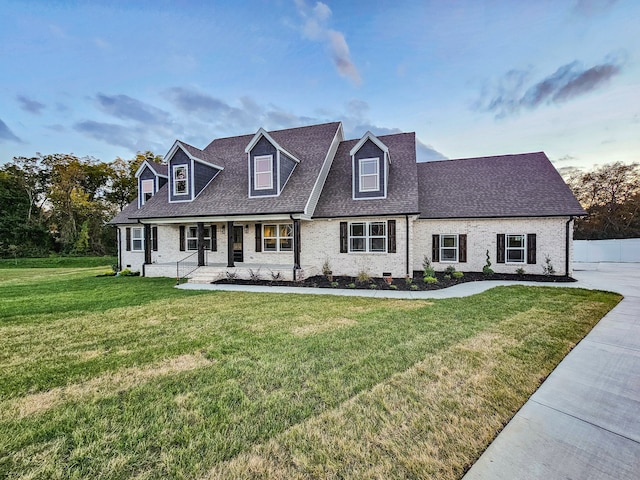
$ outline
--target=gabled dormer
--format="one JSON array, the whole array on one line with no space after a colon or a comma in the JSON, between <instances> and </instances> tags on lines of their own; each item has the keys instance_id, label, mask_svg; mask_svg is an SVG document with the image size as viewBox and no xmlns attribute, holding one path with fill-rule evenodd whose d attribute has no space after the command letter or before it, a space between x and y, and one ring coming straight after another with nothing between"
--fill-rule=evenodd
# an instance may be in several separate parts
<instances>
[{"instance_id":1,"label":"gabled dormer","mask_svg":"<svg viewBox=\"0 0 640 480\"><path fill-rule=\"evenodd\" d=\"M177 140L165 158L168 158L168 172L169 182L168 197L170 203L187 202L191 201L197 197L202 191L223 169L223 167L210 161L206 157L205 152Z\"/></svg>"},{"instance_id":2,"label":"gabled dormer","mask_svg":"<svg viewBox=\"0 0 640 480\"><path fill-rule=\"evenodd\" d=\"M374 135L368 131L362 138L350 151L352 162L352 197L357 200L362 199L373 199L386 198L387 194L388 178L389 167L391 162L388 147Z\"/></svg>"},{"instance_id":3,"label":"gabled dormer","mask_svg":"<svg viewBox=\"0 0 640 480\"><path fill-rule=\"evenodd\" d=\"M300 160L274 140L264 129L260 128L245 149L248 156L248 194L250 198L256 197L279 196L284 187Z\"/></svg>"},{"instance_id":4,"label":"gabled dormer","mask_svg":"<svg viewBox=\"0 0 640 480\"><path fill-rule=\"evenodd\" d=\"M138 208L142 207L145 203L157 193L168 181L167 166L163 165L147 160L145 160L136 171L135 176L137 178L138 194Z\"/></svg>"}]
</instances>

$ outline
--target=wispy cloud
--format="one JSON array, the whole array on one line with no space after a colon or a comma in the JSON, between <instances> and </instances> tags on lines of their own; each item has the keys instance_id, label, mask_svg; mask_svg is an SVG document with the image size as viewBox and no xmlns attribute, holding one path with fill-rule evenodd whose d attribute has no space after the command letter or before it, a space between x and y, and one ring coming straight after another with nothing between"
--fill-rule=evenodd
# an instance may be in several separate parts
<instances>
[{"instance_id":1,"label":"wispy cloud","mask_svg":"<svg viewBox=\"0 0 640 480\"><path fill-rule=\"evenodd\" d=\"M615 4L617 0L576 0L574 7L574 11L580 15L589 16L600 14L608 10Z\"/></svg>"},{"instance_id":2,"label":"wispy cloud","mask_svg":"<svg viewBox=\"0 0 640 480\"><path fill-rule=\"evenodd\" d=\"M555 72L540 80L531 84L531 72L527 70L512 70L508 72L494 84L484 89L479 100L474 105L475 109L494 113L498 119L517 113L523 109L534 109L544 104L561 103L596 90L604 85L611 79L620 73L622 69L622 61L612 59L586 69L578 60L559 67Z\"/></svg>"},{"instance_id":3,"label":"wispy cloud","mask_svg":"<svg viewBox=\"0 0 640 480\"><path fill-rule=\"evenodd\" d=\"M208 130L234 134L253 131L261 127L268 129L278 129L315 123L319 120L312 117L300 116L273 105L262 106L249 97L240 97L237 107L225 101L201 91L185 87L174 87L165 92L166 97L182 114L192 117L196 117L209 125Z\"/></svg>"},{"instance_id":4,"label":"wispy cloud","mask_svg":"<svg viewBox=\"0 0 640 480\"><path fill-rule=\"evenodd\" d=\"M100 93L96 95L97 104L102 111L120 119L127 120L132 120L147 124L162 124L166 123L169 116L168 112L126 95L106 95Z\"/></svg>"},{"instance_id":5,"label":"wispy cloud","mask_svg":"<svg viewBox=\"0 0 640 480\"><path fill-rule=\"evenodd\" d=\"M340 75L347 78L357 85L361 84L362 80L358 71L352 59L347 42L343 33L329 28L328 23L332 13L331 9L324 3L319 1L313 7L309 6L305 0L295 0L297 11L303 23L300 28L301 33L305 39L323 43L328 47L333 63Z\"/></svg>"},{"instance_id":6,"label":"wispy cloud","mask_svg":"<svg viewBox=\"0 0 640 480\"><path fill-rule=\"evenodd\" d=\"M46 107L46 105L35 100L27 97L23 95L17 95L16 98L19 103L21 109L30 113L36 114L40 114L42 110Z\"/></svg>"},{"instance_id":7,"label":"wispy cloud","mask_svg":"<svg viewBox=\"0 0 640 480\"><path fill-rule=\"evenodd\" d=\"M92 138L103 141L109 144L124 147L133 152L149 150L155 148L159 150L164 147L146 140L144 133L144 129L140 127L131 128L130 126L87 120L76 123L73 127L75 130Z\"/></svg>"},{"instance_id":8,"label":"wispy cloud","mask_svg":"<svg viewBox=\"0 0 640 480\"><path fill-rule=\"evenodd\" d=\"M0 142L5 141L12 141L18 143L23 143L23 141L13 133L7 125L0 118Z\"/></svg>"}]
</instances>

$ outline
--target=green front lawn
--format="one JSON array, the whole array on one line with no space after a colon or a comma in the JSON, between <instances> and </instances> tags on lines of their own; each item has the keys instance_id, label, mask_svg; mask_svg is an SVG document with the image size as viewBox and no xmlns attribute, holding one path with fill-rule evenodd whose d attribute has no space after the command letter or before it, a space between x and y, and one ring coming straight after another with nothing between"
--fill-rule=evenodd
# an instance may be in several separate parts
<instances>
[{"instance_id":1,"label":"green front lawn","mask_svg":"<svg viewBox=\"0 0 640 480\"><path fill-rule=\"evenodd\" d=\"M174 280L131 277L94 277L105 269L5 269L0 276L0 478L421 478L456 479L465 471L559 361L621 297L614 294L573 289L516 286L497 288L473 297L429 302L324 296L181 291L173 288Z\"/></svg>"}]
</instances>

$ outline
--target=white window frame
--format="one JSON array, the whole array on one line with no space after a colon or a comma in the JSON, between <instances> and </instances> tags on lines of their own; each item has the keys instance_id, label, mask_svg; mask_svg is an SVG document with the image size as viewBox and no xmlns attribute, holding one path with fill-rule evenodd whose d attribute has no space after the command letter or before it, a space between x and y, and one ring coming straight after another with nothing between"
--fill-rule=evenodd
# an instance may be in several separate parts
<instances>
[{"instance_id":1,"label":"white window frame","mask_svg":"<svg viewBox=\"0 0 640 480\"><path fill-rule=\"evenodd\" d=\"M273 155L260 155L253 158L254 184L254 190L269 190L273 189ZM268 186L259 186L258 181L258 175L264 175L269 174L269 181ZM268 161L269 168L267 172L267 170L258 171L258 165L259 161L264 161L264 159Z\"/></svg>"},{"instance_id":2,"label":"white window frame","mask_svg":"<svg viewBox=\"0 0 640 480\"><path fill-rule=\"evenodd\" d=\"M348 227L348 253L387 253L388 246L387 243L387 230L388 226L386 221L370 221L366 222L350 222ZM364 249L357 249L353 248L354 244L354 240L363 240ZM362 226L363 235L353 235L353 229L356 226ZM373 231L375 226L382 226L383 234L378 233L374 234ZM382 241L383 247L381 248L374 248L374 244L375 240Z\"/></svg>"},{"instance_id":3,"label":"white window frame","mask_svg":"<svg viewBox=\"0 0 640 480\"><path fill-rule=\"evenodd\" d=\"M189 251L197 251L198 247L198 243L197 242L198 238L197 233L197 226L186 226L186 249ZM205 250L211 250L211 230L209 226L204 226L204 246Z\"/></svg>"},{"instance_id":4,"label":"white window frame","mask_svg":"<svg viewBox=\"0 0 640 480\"><path fill-rule=\"evenodd\" d=\"M439 261L442 263L458 263L459 259L459 234L440 234ZM445 260L444 251L446 250L453 250L455 253L455 259L451 260L449 259ZM453 247L444 245L444 241L445 237L454 239L455 243Z\"/></svg>"},{"instance_id":5,"label":"white window frame","mask_svg":"<svg viewBox=\"0 0 640 480\"><path fill-rule=\"evenodd\" d=\"M153 197L154 194L155 182L153 179L143 179L141 182L141 204L144 205L149 199ZM144 191L146 190L145 185L149 186L147 185L151 184L150 192L149 192ZM151 194L147 200L146 196L147 193Z\"/></svg>"},{"instance_id":6,"label":"white window frame","mask_svg":"<svg viewBox=\"0 0 640 480\"><path fill-rule=\"evenodd\" d=\"M293 252L293 223L282 223L280 224L262 224L262 247L263 252L271 253L284 252ZM275 230L275 236L269 235L266 234L266 230L273 227ZM272 244L275 240L275 251L271 246L267 247L268 243ZM290 247L286 246L287 241L290 245ZM282 233L286 233L290 232L290 235Z\"/></svg>"},{"instance_id":7,"label":"white window frame","mask_svg":"<svg viewBox=\"0 0 640 480\"><path fill-rule=\"evenodd\" d=\"M359 184L359 192L376 192L380 191L380 165L379 156L374 158L363 158L358 160ZM375 173L367 174L363 174L363 164L373 163L375 166ZM364 187L364 179L370 177L375 178L375 187Z\"/></svg>"},{"instance_id":8,"label":"white window frame","mask_svg":"<svg viewBox=\"0 0 640 480\"><path fill-rule=\"evenodd\" d=\"M144 228L142 227L133 227L131 230L131 251L139 252L143 252L145 250ZM138 243L138 248L136 248L136 243Z\"/></svg>"},{"instance_id":9,"label":"white window frame","mask_svg":"<svg viewBox=\"0 0 640 480\"><path fill-rule=\"evenodd\" d=\"M185 164L181 164L179 165L174 165L172 171L173 196L181 196L189 194L189 177L188 166ZM185 188L183 192L179 192L177 187L178 183L184 181ZM177 179L177 172L182 169L184 169L184 179Z\"/></svg>"},{"instance_id":10,"label":"white window frame","mask_svg":"<svg viewBox=\"0 0 640 480\"><path fill-rule=\"evenodd\" d=\"M505 264L525 264L527 261L527 234L505 234ZM522 241L522 247L509 247L509 241L510 237L521 237ZM522 251L522 260L518 261L514 261L509 259L509 252L517 250Z\"/></svg>"}]
</instances>

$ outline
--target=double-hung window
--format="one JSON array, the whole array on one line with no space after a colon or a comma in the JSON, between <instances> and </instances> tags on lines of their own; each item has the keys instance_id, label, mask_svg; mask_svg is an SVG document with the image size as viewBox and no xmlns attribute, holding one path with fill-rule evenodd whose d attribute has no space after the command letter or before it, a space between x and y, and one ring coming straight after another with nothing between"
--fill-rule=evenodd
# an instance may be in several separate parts
<instances>
[{"instance_id":1,"label":"double-hung window","mask_svg":"<svg viewBox=\"0 0 640 480\"><path fill-rule=\"evenodd\" d=\"M153 196L154 192L154 180L152 179L145 179L141 181L142 193L142 204L144 204Z\"/></svg>"},{"instance_id":2,"label":"double-hung window","mask_svg":"<svg viewBox=\"0 0 640 480\"><path fill-rule=\"evenodd\" d=\"M440 255L439 260L442 262L458 262L458 235L440 235Z\"/></svg>"},{"instance_id":3,"label":"double-hung window","mask_svg":"<svg viewBox=\"0 0 640 480\"><path fill-rule=\"evenodd\" d=\"M175 165L173 168L173 191L174 195L183 195L188 194L188 171L186 165Z\"/></svg>"},{"instance_id":4,"label":"double-hung window","mask_svg":"<svg viewBox=\"0 0 640 480\"><path fill-rule=\"evenodd\" d=\"M186 236L187 250L198 250L198 238L197 227L193 226L188 227ZM211 250L211 232L210 227L204 227L204 250Z\"/></svg>"},{"instance_id":5,"label":"double-hung window","mask_svg":"<svg viewBox=\"0 0 640 480\"><path fill-rule=\"evenodd\" d=\"M387 240L386 228L387 222L354 222L349 225L349 252L386 252L387 248L386 242Z\"/></svg>"},{"instance_id":6,"label":"double-hung window","mask_svg":"<svg viewBox=\"0 0 640 480\"><path fill-rule=\"evenodd\" d=\"M254 188L257 190L268 190L273 188L273 160L272 155L254 156Z\"/></svg>"},{"instance_id":7,"label":"double-hung window","mask_svg":"<svg viewBox=\"0 0 640 480\"><path fill-rule=\"evenodd\" d=\"M132 251L144 251L144 228L140 227L136 227L131 229Z\"/></svg>"},{"instance_id":8,"label":"double-hung window","mask_svg":"<svg viewBox=\"0 0 640 480\"><path fill-rule=\"evenodd\" d=\"M265 224L263 227L263 251L268 252L286 252L293 251L293 228L292 224Z\"/></svg>"},{"instance_id":9,"label":"double-hung window","mask_svg":"<svg viewBox=\"0 0 640 480\"><path fill-rule=\"evenodd\" d=\"M379 178L380 174L379 169L379 158L367 158L359 160L359 188L360 192L379 191Z\"/></svg>"},{"instance_id":10,"label":"double-hung window","mask_svg":"<svg viewBox=\"0 0 640 480\"><path fill-rule=\"evenodd\" d=\"M506 244L505 255L507 263L525 263L526 259L525 253L526 251L526 235L506 235Z\"/></svg>"}]
</instances>

